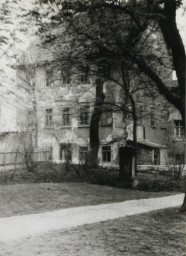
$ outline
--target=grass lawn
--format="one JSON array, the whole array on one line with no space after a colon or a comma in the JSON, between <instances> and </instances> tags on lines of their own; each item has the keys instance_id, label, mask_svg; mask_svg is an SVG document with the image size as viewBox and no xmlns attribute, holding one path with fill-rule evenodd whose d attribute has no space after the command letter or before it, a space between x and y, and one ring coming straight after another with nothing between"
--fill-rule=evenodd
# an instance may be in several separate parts
<instances>
[{"instance_id":1,"label":"grass lawn","mask_svg":"<svg viewBox=\"0 0 186 256\"><path fill-rule=\"evenodd\" d=\"M66 231L65 230L56 232L49 233L15 242L10 242L6 244L1 243L1 256L31 256L35 255L48 256L98 256L155 256L161 256L165 255L170 256L184 256L186 251L185 244L185 226L186 216L179 213L177 208L170 209L132 216L127 217L91 225L86 225Z\"/></svg>"},{"instance_id":2,"label":"grass lawn","mask_svg":"<svg viewBox=\"0 0 186 256\"><path fill-rule=\"evenodd\" d=\"M147 198L153 197L166 196L174 193L169 192L148 192L133 190L103 186L84 183L73 182L69 183L42 183L20 184L4 185L0 185L0 217L16 215L28 214L40 212L50 211L63 208L76 207L80 206L101 204L105 203L118 202L127 200Z\"/></svg>"}]
</instances>

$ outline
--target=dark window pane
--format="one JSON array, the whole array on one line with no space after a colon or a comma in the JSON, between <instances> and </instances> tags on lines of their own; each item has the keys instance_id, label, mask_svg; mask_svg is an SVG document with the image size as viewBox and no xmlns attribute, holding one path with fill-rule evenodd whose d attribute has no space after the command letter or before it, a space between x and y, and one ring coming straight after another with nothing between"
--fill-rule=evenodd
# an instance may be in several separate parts
<instances>
[{"instance_id":1,"label":"dark window pane","mask_svg":"<svg viewBox=\"0 0 186 256\"><path fill-rule=\"evenodd\" d=\"M80 109L80 124L83 125L85 124L86 126L89 122L89 106L87 105L83 105L85 106L81 106Z\"/></svg>"},{"instance_id":2,"label":"dark window pane","mask_svg":"<svg viewBox=\"0 0 186 256\"><path fill-rule=\"evenodd\" d=\"M62 76L63 84L70 84L71 82L71 68L70 67L68 68L64 68L62 71Z\"/></svg>"},{"instance_id":3,"label":"dark window pane","mask_svg":"<svg viewBox=\"0 0 186 256\"><path fill-rule=\"evenodd\" d=\"M104 125L111 125L112 123L112 111L106 111L108 112L103 112L101 116L101 124Z\"/></svg>"},{"instance_id":4,"label":"dark window pane","mask_svg":"<svg viewBox=\"0 0 186 256\"><path fill-rule=\"evenodd\" d=\"M52 124L52 120L53 122L52 117L52 108L48 108L50 109L46 109L46 126L51 126Z\"/></svg>"},{"instance_id":5,"label":"dark window pane","mask_svg":"<svg viewBox=\"0 0 186 256\"><path fill-rule=\"evenodd\" d=\"M89 68L87 67L79 67L79 83L82 84L90 82L89 81Z\"/></svg>"},{"instance_id":6,"label":"dark window pane","mask_svg":"<svg viewBox=\"0 0 186 256\"><path fill-rule=\"evenodd\" d=\"M79 156L80 163L81 162L85 163L84 162L86 161L88 153L88 147L80 147Z\"/></svg>"},{"instance_id":7,"label":"dark window pane","mask_svg":"<svg viewBox=\"0 0 186 256\"><path fill-rule=\"evenodd\" d=\"M69 108L64 108L63 111L63 125L69 125L70 123L70 112Z\"/></svg>"}]
</instances>

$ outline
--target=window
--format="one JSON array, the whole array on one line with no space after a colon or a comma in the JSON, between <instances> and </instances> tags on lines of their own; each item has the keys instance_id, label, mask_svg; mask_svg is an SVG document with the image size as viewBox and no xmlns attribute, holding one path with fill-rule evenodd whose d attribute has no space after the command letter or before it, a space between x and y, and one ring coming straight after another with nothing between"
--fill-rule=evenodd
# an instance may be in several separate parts
<instances>
[{"instance_id":1,"label":"window","mask_svg":"<svg viewBox=\"0 0 186 256\"><path fill-rule=\"evenodd\" d=\"M34 121L33 123L34 120L33 119L33 111L32 110L28 110L27 113L27 125L29 126L33 126Z\"/></svg>"},{"instance_id":2,"label":"window","mask_svg":"<svg viewBox=\"0 0 186 256\"><path fill-rule=\"evenodd\" d=\"M137 106L138 118L141 119L142 119L144 112L144 104L142 103L138 103Z\"/></svg>"},{"instance_id":3,"label":"window","mask_svg":"<svg viewBox=\"0 0 186 256\"><path fill-rule=\"evenodd\" d=\"M46 86L50 86L52 82L52 70L51 69L47 69L46 72Z\"/></svg>"},{"instance_id":4,"label":"window","mask_svg":"<svg viewBox=\"0 0 186 256\"><path fill-rule=\"evenodd\" d=\"M87 160L88 152L88 147L87 146L85 147L80 147L79 152L79 161L83 163Z\"/></svg>"},{"instance_id":5,"label":"window","mask_svg":"<svg viewBox=\"0 0 186 256\"><path fill-rule=\"evenodd\" d=\"M100 76L107 80L109 79L111 75L110 66L107 64L103 64L103 65L99 67L97 73L98 71L98 76Z\"/></svg>"},{"instance_id":6,"label":"window","mask_svg":"<svg viewBox=\"0 0 186 256\"><path fill-rule=\"evenodd\" d=\"M88 125L89 121L89 105L87 104L80 107L80 125Z\"/></svg>"},{"instance_id":7,"label":"window","mask_svg":"<svg viewBox=\"0 0 186 256\"><path fill-rule=\"evenodd\" d=\"M143 119L144 111L144 107L143 103L138 103L137 106L137 120L138 118L137 122L138 120L138 125L143 125Z\"/></svg>"},{"instance_id":8,"label":"window","mask_svg":"<svg viewBox=\"0 0 186 256\"><path fill-rule=\"evenodd\" d=\"M70 111L69 107L65 108L63 110L63 125L70 125Z\"/></svg>"},{"instance_id":9,"label":"window","mask_svg":"<svg viewBox=\"0 0 186 256\"><path fill-rule=\"evenodd\" d=\"M182 138L184 135L183 122L180 120L174 120L175 128L174 129L174 133L177 138Z\"/></svg>"},{"instance_id":10,"label":"window","mask_svg":"<svg viewBox=\"0 0 186 256\"><path fill-rule=\"evenodd\" d=\"M67 144L63 143L65 144L60 144L60 160L64 160L66 162L72 161L72 146L71 144Z\"/></svg>"},{"instance_id":11,"label":"window","mask_svg":"<svg viewBox=\"0 0 186 256\"><path fill-rule=\"evenodd\" d=\"M178 164L184 164L184 154L179 154L181 153L177 154L176 153L175 158L176 164L180 165Z\"/></svg>"},{"instance_id":12,"label":"window","mask_svg":"<svg viewBox=\"0 0 186 256\"><path fill-rule=\"evenodd\" d=\"M102 146L102 161L105 162L111 162L111 146Z\"/></svg>"},{"instance_id":13,"label":"window","mask_svg":"<svg viewBox=\"0 0 186 256\"><path fill-rule=\"evenodd\" d=\"M80 84L84 84L89 82L89 69L86 65L86 67L79 67L79 79L78 79Z\"/></svg>"},{"instance_id":14,"label":"window","mask_svg":"<svg viewBox=\"0 0 186 256\"><path fill-rule=\"evenodd\" d=\"M164 111L162 111L161 118L161 129L166 129L167 127L167 113Z\"/></svg>"},{"instance_id":15,"label":"window","mask_svg":"<svg viewBox=\"0 0 186 256\"><path fill-rule=\"evenodd\" d=\"M155 122L155 118L154 111L155 107L151 107L151 111L150 116L151 127L155 127L156 126Z\"/></svg>"},{"instance_id":16,"label":"window","mask_svg":"<svg viewBox=\"0 0 186 256\"><path fill-rule=\"evenodd\" d=\"M68 68L64 68L62 71L62 76L63 84L70 84L71 82L71 68L70 67Z\"/></svg>"},{"instance_id":17,"label":"window","mask_svg":"<svg viewBox=\"0 0 186 256\"><path fill-rule=\"evenodd\" d=\"M155 165L159 165L160 163L160 150L158 149L154 149L154 163Z\"/></svg>"},{"instance_id":18,"label":"window","mask_svg":"<svg viewBox=\"0 0 186 256\"><path fill-rule=\"evenodd\" d=\"M52 118L53 120L52 115L52 108L48 108L47 110L46 108L46 126L50 126L54 123L53 122Z\"/></svg>"},{"instance_id":19,"label":"window","mask_svg":"<svg viewBox=\"0 0 186 256\"><path fill-rule=\"evenodd\" d=\"M112 123L112 111L111 110L109 111L103 112L101 116L101 125L111 125Z\"/></svg>"}]
</instances>

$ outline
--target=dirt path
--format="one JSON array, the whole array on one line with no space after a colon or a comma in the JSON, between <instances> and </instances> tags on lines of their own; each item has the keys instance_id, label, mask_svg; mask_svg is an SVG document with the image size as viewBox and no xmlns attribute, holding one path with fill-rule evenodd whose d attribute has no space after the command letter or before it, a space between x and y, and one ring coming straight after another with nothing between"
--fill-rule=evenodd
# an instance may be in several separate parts
<instances>
[{"instance_id":1,"label":"dirt path","mask_svg":"<svg viewBox=\"0 0 186 256\"><path fill-rule=\"evenodd\" d=\"M176 195L158 198L135 200L127 201L119 203L104 204L100 205L92 206L81 207L66 209L59 210L51 212L47 212L36 214L25 215L0 218L0 242L6 242L14 240L22 239L31 236L33 236L51 231L59 230L64 229L68 229L82 225L96 223L100 222L114 219L127 216L148 212L161 209L180 206L183 200L184 194L178 194Z\"/></svg>"}]
</instances>

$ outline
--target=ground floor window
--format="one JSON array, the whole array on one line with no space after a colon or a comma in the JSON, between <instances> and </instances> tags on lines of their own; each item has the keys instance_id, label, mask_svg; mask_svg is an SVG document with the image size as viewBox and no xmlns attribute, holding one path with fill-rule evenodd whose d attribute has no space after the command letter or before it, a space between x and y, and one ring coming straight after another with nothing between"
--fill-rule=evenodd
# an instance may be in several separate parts
<instances>
[{"instance_id":1,"label":"ground floor window","mask_svg":"<svg viewBox=\"0 0 186 256\"><path fill-rule=\"evenodd\" d=\"M154 149L154 164L156 165L160 165L160 150L158 149Z\"/></svg>"},{"instance_id":2,"label":"ground floor window","mask_svg":"<svg viewBox=\"0 0 186 256\"><path fill-rule=\"evenodd\" d=\"M102 146L102 161L105 162L111 162L111 146Z\"/></svg>"},{"instance_id":3,"label":"ground floor window","mask_svg":"<svg viewBox=\"0 0 186 256\"><path fill-rule=\"evenodd\" d=\"M87 160L88 152L88 147L86 146L82 146L84 147L80 147L79 150L79 161L83 163Z\"/></svg>"},{"instance_id":4,"label":"ground floor window","mask_svg":"<svg viewBox=\"0 0 186 256\"><path fill-rule=\"evenodd\" d=\"M176 164L180 165L178 164L184 164L184 154L181 154L179 153L175 155L175 158Z\"/></svg>"},{"instance_id":5,"label":"ground floor window","mask_svg":"<svg viewBox=\"0 0 186 256\"><path fill-rule=\"evenodd\" d=\"M60 144L60 160L62 160L66 162L67 161L72 161L72 148L71 144L67 144L63 143L65 144Z\"/></svg>"}]
</instances>

